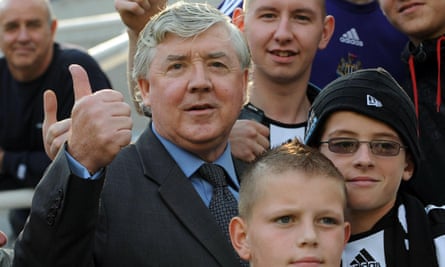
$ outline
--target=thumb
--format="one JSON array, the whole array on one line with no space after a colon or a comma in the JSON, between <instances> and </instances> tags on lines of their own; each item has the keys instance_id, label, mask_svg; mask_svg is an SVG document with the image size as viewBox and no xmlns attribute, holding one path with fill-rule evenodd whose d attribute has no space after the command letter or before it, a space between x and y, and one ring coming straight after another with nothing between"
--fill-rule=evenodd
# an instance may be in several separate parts
<instances>
[{"instance_id":1,"label":"thumb","mask_svg":"<svg viewBox=\"0 0 445 267\"><path fill-rule=\"evenodd\" d=\"M84 68L79 65L75 64L73 64L69 66L69 70L71 74L73 82L75 101L79 101L82 97L93 94L92 93L92 91L88 76Z\"/></svg>"},{"instance_id":2,"label":"thumb","mask_svg":"<svg viewBox=\"0 0 445 267\"><path fill-rule=\"evenodd\" d=\"M43 139L45 139L48 128L53 124L57 122L57 99L55 94L54 91L50 90L46 90L43 97L44 103L44 119L42 131L43 135Z\"/></svg>"}]
</instances>

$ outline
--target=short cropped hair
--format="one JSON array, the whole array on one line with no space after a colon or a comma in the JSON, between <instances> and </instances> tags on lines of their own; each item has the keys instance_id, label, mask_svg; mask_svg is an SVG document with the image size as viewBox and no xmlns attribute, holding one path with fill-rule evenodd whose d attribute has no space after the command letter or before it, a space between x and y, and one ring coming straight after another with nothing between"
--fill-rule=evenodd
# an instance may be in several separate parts
<instances>
[{"instance_id":1,"label":"short cropped hair","mask_svg":"<svg viewBox=\"0 0 445 267\"><path fill-rule=\"evenodd\" d=\"M51 0L41 0L42 4L43 3L47 10L48 14L48 24L51 25L51 24L55 19L56 21L56 17L51 4L50 1ZM10 2L15 0L0 0L0 12L2 12L6 4Z\"/></svg>"},{"instance_id":2,"label":"short cropped hair","mask_svg":"<svg viewBox=\"0 0 445 267\"><path fill-rule=\"evenodd\" d=\"M257 158L247 169L243 174L241 178L241 182L239 204L239 216L245 219L250 218L253 207L260 193L259 188L259 184L264 182L265 179L274 179L275 175L291 171L300 171L310 175L315 175L332 179L338 180L339 184L343 184L344 200L344 205L346 208L346 189L344 179L340 172L329 159L318 150L303 144L296 139L267 151Z\"/></svg>"},{"instance_id":3,"label":"short cropped hair","mask_svg":"<svg viewBox=\"0 0 445 267\"><path fill-rule=\"evenodd\" d=\"M50 25L56 18L55 14L53 10L52 6L50 2L50 0L45 0L42 2L44 2L47 8L48 14L48 19Z\"/></svg>"},{"instance_id":4,"label":"short cropped hair","mask_svg":"<svg viewBox=\"0 0 445 267\"><path fill-rule=\"evenodd\" d=\"M214 7L208 4L202 3L189 3L180 1L167 7L167 8L156 15L152 18L141 33L137 43L137 50L134 58L133 79L145 78L150 69L150 65L155 55L157 45L163 42L168 33L174 34L180 37L187 38L192 38L204 32L216 24L223 25L227 31L232 44L237 54L242 69L249 69L250 61L250 55L248 47L240 30L236 26L231 23L230 18ZM140 95L135 95L137 101L141 103Z\"/></svg>"}]
</instances>

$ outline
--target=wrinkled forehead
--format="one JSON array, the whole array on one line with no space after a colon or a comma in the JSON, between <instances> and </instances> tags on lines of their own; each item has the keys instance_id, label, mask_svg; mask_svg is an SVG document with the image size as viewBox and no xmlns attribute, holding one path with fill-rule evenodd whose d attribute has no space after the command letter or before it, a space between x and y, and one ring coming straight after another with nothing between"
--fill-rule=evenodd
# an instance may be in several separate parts
<instances>
[{"instance_id":1,"label":"wrinkled forehead","mask_svg":"<svg viewBox=\"0 0 445 267\"><path fill-rule=\"evenodd\" d=\"M222 25L215 25L204 31L192 37L182 37L175 33L168 32L156 47L157 53L164 53L182 55L195 55L220 57L223 56L236 56L236 52L234 46L227 30Z\"/></svg>"},{"instance_id":2,"label":"wrinkled forehead","mask_svg":"<svg viewBox=\"0 0 445 267\"><path fill-rule=\"evenodd\" d=\"M171 38L186 40L205 39L211 37L218 37L225 40L229 40L230 36L229 35L229 31L223 23L219 22L214 24L210 26L204 30L200 31L176 31L176 29L171 30L167 30L163 33L164 38L160 38L159 43L163 43L166 39Z\"/></svg>"}]
</instances>

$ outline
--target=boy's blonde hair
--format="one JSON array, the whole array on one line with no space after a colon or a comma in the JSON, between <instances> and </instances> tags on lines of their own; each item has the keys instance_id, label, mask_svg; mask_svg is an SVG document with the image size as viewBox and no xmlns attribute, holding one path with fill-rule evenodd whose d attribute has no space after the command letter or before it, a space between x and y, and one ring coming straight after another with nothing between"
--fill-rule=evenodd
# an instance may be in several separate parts
<instances>
[{"instance_id":1,"label":"boy's blonde hair","mask_svg":"<svg viewBox=\"0 0 445 267\"><path fill-rule=\"evenodd\" d=\"M329 159L318 150L305 145L294 139L294 140L270 150L266 152L255 160L244 173L241 179L240 195L239 200L239 216L247 220L251 215L252 209L257 199L260 195L260 184L266 179L274 179L275 175L290 171L301 171L310 175L314 175L336 180L343 186L344 204L346 207L346 191L344 179L342 175Z\"/></svg>"}]
</instances>

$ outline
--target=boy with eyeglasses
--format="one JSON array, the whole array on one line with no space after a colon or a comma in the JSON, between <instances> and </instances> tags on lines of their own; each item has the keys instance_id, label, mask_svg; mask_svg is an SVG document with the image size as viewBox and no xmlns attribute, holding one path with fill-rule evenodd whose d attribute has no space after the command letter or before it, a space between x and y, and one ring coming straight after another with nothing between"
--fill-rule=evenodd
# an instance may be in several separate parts
<instances>
[{"instance_id":1,"label":"boy with eyeglasses","mask_svg":"<svg viewBox=\"0 0 445 267\"><path fill-rule=\"evenodd\" d=\"M419 200L400 189L418 170L421 157L417 136L418 130L414 107L410 99L390 74L382 68L361 70L339 78L327 85L314 102L311 109L305 140L308 145L316 147L333 162L346 179L348 202L346 218L351 224L351 236L342 256L342 266L423 266L445 266L445 207L430 206L424 207Z\"/></svg>"}]
</instances>

